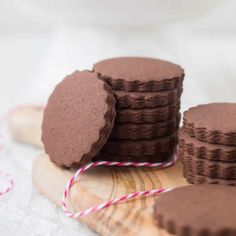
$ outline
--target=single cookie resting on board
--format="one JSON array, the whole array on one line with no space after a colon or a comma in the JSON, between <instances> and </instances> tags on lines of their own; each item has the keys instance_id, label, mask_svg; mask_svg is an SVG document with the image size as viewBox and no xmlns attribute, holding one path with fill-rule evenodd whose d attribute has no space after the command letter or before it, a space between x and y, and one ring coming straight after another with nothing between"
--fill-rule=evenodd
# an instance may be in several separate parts
<instances>
[{"instance_id":1,"label":"single cookie resting on board","mask_svg":"<svg viewBox=\"0 0 236 236\"><path fill-rule=\"evenodd\" d=\"M185 166L183 169L183 175L186 179L188 183L193 184L216 184L221 185L236 186L236 181L235 179L231 179L213 178L209 177L204 175L198 174L191 170L188 170Z\"/></svg>"},{"instance_id":2,"label":"single cookie resting on board","mask_svg":"<svg viewBox=\"0 0 236 236\"><path fill-rule=\"evenodd\" d=\"M176 132L172 134L171 135L154 139L148 140L134 140L136 141L128 140L122 140L108 139L107 143L105 144L101 150L102 152L110 154L121 155L134 156L138 157L142 155L154 155L161 152L165 152L169 151L171 152L175 149L177 142L177 134Z\"/></svg>"},{"instance_id":3,"label":"single cookie resting on board","mask_svg":"<svg viewBox=\"0 0 236 236\"><path fill-rule=\"evenodd\" d=\"M236 179L236 162L227 162L215 161L204 159L200 159L188 154L182 150L183 151L179 150L179 156L184 164L186 170L190 170L194 172L195 173L207 176L211 178Z\"/></svg>"},{"instance_id":4,"label":"single cookie resting on board","mask_svg":"<svg viewBox=\"0 0 236 236\"><path fill-rule=\"evenodd\" d=\"M49 155L51 160L60 166L70 167L84 164L88 162L99 152L101 148L106 142L112 130L115 117L115 99L109 86L103 81L97 78L96 74L88 71L76 71L72 74L67 76L63 81L58 84L49 98L48 103L45 109L44 114L42 128L42 141L43 141L46 153Z\"/></svg>"},{"instance_id":5,"label":"single cookie resting on board","mask_svg":"<svg viewBox=\"0 0 236 236\"><path fill-rule=\"evenodd\" d=\"M236 103L212 103L210 104L201 105L193 107L188 110L184 112L184 118L183 122L185 131L191 136L196 137L198 140L216 144L232 145L236 147Z\"/></svg>"},{"instance_id":6,"label":"single cookie resting on board","mask_svg":"<svg viewBox=\"0 0 236 236\"><path fill-rule=\"evenodd\" d=\"M179 136L178 134L179 140L179 147L187 153L196 157L197 158L207 159L209 160L233 162L236 161L236 147L234 146L230 146L218 144L213 144L206 142L200 141L196 138L192 137L185 132L184 127L182 127L179 131Z\"/></svg>"},{"instance_id":7,"label":"single cookie resting on board","mask_svg":"<svg viewBox=\"0 0 236 236\"><path fill-rule=\"evenodd\" d=\"M175 88L171 90L167 90L155 92L130 92L122 90L114 90L114 95L116 99L116 106L119 108L129 108L133 109L148 108L154 108L164 106L166 106L170 104L176 103L176 101L179 101L182 93L182 87L178 87L180 88Z\"/></svg>"},{"instance_id":8,"label":"single cookie resting on board","mask_svg":"<svg viewBox=\"0 0 236 236\"><path fill-rule=\"evenodd\" d=\"M155 203L154 210L154 218L159 226L166 229L169 233L176 234L180 236L223 236L236 236L236 188L229 186L215 185L203 184L201 185L193 185L177 188L158 197Z\"/></svg>"},{"instance_id":9,"label":"single cookie resting on board","mask_svg":"<svg viewBox=\"0 0 236 236\"><path fill-rule=\"evenodd\" d=\"M177 103L171 104L166 106L153 108L132 109L128 109L124 108L120 109L119 108L115 111L117 112L115 121L118 123L132 123L136 124L145 123L155 123L168 120L172 118L179 112L180 106L180 102L178 101Z\"/></svg>"},{"instance_id":10,"label":"single cookie resting on board","mask_svg":"<svg viewBox=\"0 0 236 236\"><path fill-rule=\"evenodd\" d=\"M169 90L181 87L183 82L184 74L184 70L179 66L170 62L152 58L136 57L121 57L119 58L113 58L105 60L98 62L94 65L93 70L98 73L99 77L106 81L114 90L134 91L147 92Z\"/></svg>"},{"instance_id":11,"label":"single cookie resting on board","mask_svg":"<svg viewBox=\"0 0 236 236\"><path fill-rule=\"evenodd\" d=\"M181 117L180 112L179 114L170 120L169 120L162 122L155 123L141 124L134 124L130 123L122 124L115 123L113 129L111 133L110 138L124 140L122 139L134 140L147 139L147 140L156 138L166 136L174 132L179 126L179 122Z\"/></svg>"},{"instance_id":12,"label":"single cookie resting on board","mask_svg":"<svg viewBox=\"0 0 236 236\"><path fill-rule=\"evenodd\" d=\"M148 162L152 163L163 162L170 160L173 156L175 152L175 150L172 150L172 152L170 151L157 153L154 155L148 155L132 156L122 155L116 154L118 155L100 152L93 160L94 161L109 161L128 162Z\"/></svg>"}]
</instances>

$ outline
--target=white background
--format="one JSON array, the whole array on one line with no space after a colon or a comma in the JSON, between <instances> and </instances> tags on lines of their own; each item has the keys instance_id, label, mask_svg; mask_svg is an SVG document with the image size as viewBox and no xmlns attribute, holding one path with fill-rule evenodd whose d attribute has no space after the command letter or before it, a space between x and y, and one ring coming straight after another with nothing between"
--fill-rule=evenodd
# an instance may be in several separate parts
<instances>
[{"instance_id":1,"label":"white background","mask_svg":"<svg viewBox=\"0 0 236 236\"><path fill-rule=\"evenodd\" d=\"M91 68L94 62L109 57L134 55L156 57L172 61L179 64L185 69L186 73L182 103L182 110L200 103L228 101L236 102L236 2L232 0L225 1L215 0L175 0L171 1L151 0L140 1L130 0L113 1L109 0L40 1L32 0L0 0L0 114L4 114L15 105L25 103L44 104L54 85L66 75L77 69ZM93 235L86 227L65 217L61 211L39 194L32 186L30 174L32 160L39 151L29 147L24 147L7 139L5 152L0 157L0 168L13 174L16 184L12 193L0 198L0 235Z\"/></svg>"}]
</instances>

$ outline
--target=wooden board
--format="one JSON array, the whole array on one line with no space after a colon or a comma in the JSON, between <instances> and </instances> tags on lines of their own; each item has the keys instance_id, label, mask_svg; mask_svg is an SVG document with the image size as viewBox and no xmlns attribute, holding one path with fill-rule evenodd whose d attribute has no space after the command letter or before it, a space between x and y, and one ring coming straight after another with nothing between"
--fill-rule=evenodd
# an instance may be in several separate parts
<instances>
[{"instance_id":1,"label":"wooden board","mask_svg":"<svg viewBox=\"0 0 236 236\"><path fill-rule=\"evenodd\" d=\"M41 141L41 127L43 116L43 108L36 106L35 107L31 106L24 106L26 107L21 107L13 110L7 115L7 119L8 127L10 131L13 138L18 141L22 143L24 143L36 146L36 147L43 148L43 145Z\"/></svg>"},{"instance_id":2,"label":"wooden board","mask_svg":"<svg viewBox=\"0 0 236 236\"><path fill-rule=\"evenodd\" d=\"M162 170L158 170L158 168L143 168L121 167L97 167L83 174L72 188L68 201L71 210L76 211L99 204L105 200L136 191L146 190L163 187L177 187L187 185L186 181L182 176L182 166L179 161L175 166ZM78 219L85 223L92 229L101 235L108 236L112 235L116 236L125 235L129 236L133 235L137 236L156 235L165 236L169 234L157 227L152 216L153 204L156 197L144 198L132 200L128 202L119 204ZM32 176L33 182L37 189L51 201L59 205L61 200L65 185L69 179L73 174L75 170L67 170L59 168L52 163L46 154L43 154L35 159L32 170ZM27 135L28 138L24 138L25 142L36 144L34 138L32 143L30 135ZM37 122L41 123L41 119L37 121L33 115L34 119L30 122ZM40 134L32 134L33 137L40 136ZM30 134L29 130L22 133ZM28 129L26 124L23 129ZM20 137L16 139L23 141Z\"/></svg>"}]
</instances>

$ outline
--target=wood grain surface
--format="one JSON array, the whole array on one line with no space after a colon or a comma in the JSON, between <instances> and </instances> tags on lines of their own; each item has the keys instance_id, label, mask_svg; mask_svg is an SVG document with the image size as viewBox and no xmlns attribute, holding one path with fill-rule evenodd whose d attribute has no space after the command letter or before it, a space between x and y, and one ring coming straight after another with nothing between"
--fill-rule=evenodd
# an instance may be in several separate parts
<instances>
[{"instance_id":1,"label":"wood grain surface","mask_svg":"<svg viewBox=\"0 0 236 236\"><path fill-rule=\"evenodd\" d=\"M68 199L68 203L71 210L78 211L98 204L104 201L118 196L136 191L146 190L163 187L177 187L187 185L186 181L182 176L182 164L179 161L175 166L162 170L155 168L116 167L97 167L83 174L73 186ZM165 236L170 234L157 227L152 216L153 206L154 201L157 196L154 197L134 199L124 203L119 204L81 218L79 220L85 223L93 230L101 235L108 236L132 235L139 236L156 235ZM32 177L35 187L51 201L59 206L66 183L76 170L62 169L53 164L45 153L39 157L35 158L32 169ZM43 146L40 140L41 133L41 129L31 129L31 127L41 127L42 115L38 115L34 114L40 110L35 111L32 107L25 111L19 110L19 113L16 111L10 116L20 116L22 120L30 122L24 122L24 125L20 124L20 119L17 120L17 124L14 123L15 118L13 117L10 123L13 136L18 140L41 147ZM24 137L20 136L24 133Z\"/></svg>"}]
</instances>

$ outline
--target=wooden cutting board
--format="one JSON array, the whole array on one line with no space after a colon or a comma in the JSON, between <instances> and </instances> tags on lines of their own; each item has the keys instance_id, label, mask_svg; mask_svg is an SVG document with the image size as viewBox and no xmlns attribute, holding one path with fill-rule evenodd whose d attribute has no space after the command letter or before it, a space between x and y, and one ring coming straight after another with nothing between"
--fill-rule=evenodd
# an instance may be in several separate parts
<instances>
[{"instance_id":1,"label":"wooden cutting board","mask_svg":"<svg viewBox=\"0 0 236 236\"><path fill-rule=\"evenodd\" d=\"M175 166L162 170L158 170L158 168L111 167L97 167L83 174L79 179L77 183L73 185L68 201L71 210L78 211L98 204L104 201L118 196L136 191L146 190L163 187L177 187L187 185L186 181L182 176L182 165L179 161ZM156 197L143 198L131 200L127 202L119 204L78 219L85 223L93 230L101 235L108 236L112 235L117 236L123 235L130 236L134 236L159 235L164 236L169 234L157 227L152 216L153 204ZM46 154L43 154L34 160L32 171L32 176L33 182L37 189L51 201L60 206L62 196L66 183L76 170L67 170L58 167L51 162ZM40 133L34 133L37 129L30 129L34 123L35 127L40 127L41 119L36 119L34 108L29 108L29 110L23 112L22 110L16 111L10 116L21 116L22 121L28 120L29 124L27 127L27 122L21 125L18 118L18 125L13 125L13 118L9 123L13 135L16 139L39 146L36 140L40 141ZM18 134L24 134L24 138L18 137ZM18 130L17 134L14 130ZM37 109L37 113L40 111Z\"/></svg>"}]
</instances>

